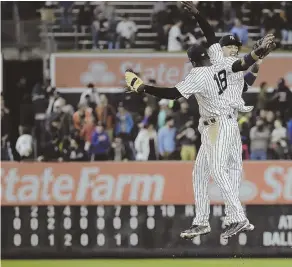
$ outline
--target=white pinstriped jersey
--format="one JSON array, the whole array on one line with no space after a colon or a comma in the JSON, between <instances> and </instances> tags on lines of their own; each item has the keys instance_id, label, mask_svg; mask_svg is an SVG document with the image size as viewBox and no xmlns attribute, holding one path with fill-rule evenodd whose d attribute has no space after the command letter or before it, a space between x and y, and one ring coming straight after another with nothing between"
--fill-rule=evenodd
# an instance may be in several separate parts
<instances>
[{"instance_id":1,"label":"white pinstriped jersey","mask_svg":"<svg viewBox=\"0 0 292 267\"><path fill-rule=\"evenodd\" d=\"M222 49L219 43L216 43L209 48L208 52L212 65L213 66L193 68L183 81L177 84L176 87L185 98L189 98L191 95L195 95L199 105L199 111L202 118L208 118L223 115L233 114L234 108L245 105L243 99L242 101L241 95L244 85L243 72L233 73L232 68L233 63L238 59L235 57L224 57Z\"/></svg>"}]
</instances>

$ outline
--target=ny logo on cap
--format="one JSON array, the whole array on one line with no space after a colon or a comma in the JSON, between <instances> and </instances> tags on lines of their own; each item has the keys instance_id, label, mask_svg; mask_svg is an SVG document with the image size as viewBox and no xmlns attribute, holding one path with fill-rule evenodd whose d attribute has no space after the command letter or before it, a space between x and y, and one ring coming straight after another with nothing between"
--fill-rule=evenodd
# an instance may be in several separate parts
<instances>
[{"instance_id":1,"label":"ny logo on cap","mask_svg":"<svg viewBox=\"0 0 292 267\"><path fill-rule=\"evenodd\" d=\"M230 38L231 40L235 40L234 36L231 35Z\"/></svg>"}]
</instances>

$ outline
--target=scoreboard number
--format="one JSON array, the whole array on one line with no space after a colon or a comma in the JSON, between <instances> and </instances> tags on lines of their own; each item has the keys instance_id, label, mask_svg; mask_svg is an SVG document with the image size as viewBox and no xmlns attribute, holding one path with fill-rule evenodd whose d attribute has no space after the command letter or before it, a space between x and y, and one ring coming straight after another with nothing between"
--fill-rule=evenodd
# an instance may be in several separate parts
<instances>
[{"instance_id":1,"label":"scoreboard number","mask_svg":"<svg viewBox=\"0 0 292 267\"><path fill-rule=\"evenodd\" d=\"M115 217L113 220L113 225L115 229L120 229L121 227L121 221L120 217Z\"/></svg>"},{"instance_id":2,"label":"scoreboard number","mask_svg":"<svg viewBox=\"0 0 292 267\"><path fill-rule=\"evenodd\" d=\"M48 230L54 230L55 228L55 219L51 217L49 217L47 221L48 222L47 227Z\"/></svg>"},{"instance_id":3,"label":"scoreboard number","mask_svg":"<svg viewBox=\"0 0 292 267\"><path fill-rule=\"evenodd\" d=\"M37 230L38 228L38 219L36 218L31 218L30 223L30 228L33 230Z\"/></svg>"},{"instance_id":4,"label":"scoreboard number","mask_svg":"<svg viewBox=\"0 0 292 267\"><path fill-rule=\"evenodd\" d=\"M114 237L116 241L116 245L119 246L121 246L121 234L119 233L114 236Z\"/></svg>"},{"instance_id":5,"label":"scoreboard number","mask_svg":"<svg viewBox=\"0 0 292 267\"><path fill-rule=\"evenodd\" d=\"M72 246L72 241L71 243L72 239L72 235L70 234L65 234L64 237L64 245L67 246Z\"/></svg>"},{"instance_id":6,"label":"scoreboard number","mask_svg":"<svg viewBox=\"0 0 292 267\"><path fill-rule=\"evenodd\" d=\"M21 245L22 239L20 234L15 234L13 238L13 242L14 246L18 246L17 247Z\"/></svg>"},{"instance_id":7,"label":"scoreboard number","mask_svg":"<svg viewBox=\"0 0 292 267\"><path fill-rule=\"evenodd\" d=\"M14 230L20 230L21 226L21 222L20 218L16 217L13 219L13 226Z\"/></svg>"},{"instance_id":8,"label":"scoreboard number","mask_svg":"<svg viewBox=\"0 0 292 267\"><path fill-rule=\"evenodd\" d=\"M54 217L55 215L55 210L54 206L48 206L47 209L47 216L50 217Z\"/></svg>"},{"instance_id":9,"label":"scoreboard number","mask_svg":"<svg viewBox=\"0 0 292 267\"><path fill-rule=\"evenodd\" d=\"M38 215L38 207L36 206L32 206L31 209L31 217L37 217Z\"/></svg>"},{"instance_id":10,"label":"scoreboard number","mask_svg":"<svg viewBox=\"0 0 292 267\"><path fill-rule=\"evenodd\" d=\"M165 217L173 217L175 214L175 207L172 205L164 205L160 207L162 212L162 216Z\"/></svg>"},{"instance_id":11,"label":"scoreboard number","mask_svg":"<svg viewBox=\"0 0 292 267\"><path fill-rule=\"evenodd\" d=\"M105 213L104 208L103 206L97 206L97 208L96 213L98 217L103 217Z\"/></svg>"},{"instance_id":12,"label":"scoreboard number","mask_svg":"<svg viewBox=\"0 0 292 267\"><path fill-rule=\"evenodd\" d=\"M14 207L15 215L15 217L19 217L20 216L20 212L19 207Z\"/></svg>"},{"instance_id":13,"label":"scoreboard number","mask_svg":"<svg viewBox=\"0 0 292 267\"><path fill-rule=\"evenodd\" d=\"M97 218L96 225L98 230L103 230L105 227L105 222L104 218Z\"/></svg>"},{"instance_id":14,"label":"scoreboard number","mask_svg":"<svg viewBox=\"0 0 292 267\"><path fill-rule=\"evenodd\" d=\"M243 245L242 246L246 245L247 241L247 235L244 233L240 233L238 237L238 239L239 245Z\"/></svg>"},{"instance_id":15,"label":"scoreboard number","mask_svg":"<svg viewBox=\"0 0 292 267\"><path fill-rule=\"evenodd\" d=\"M71 215L71 211L70 206L66 206L64 209L63 214L67 216L70 216Z\"/></svg>"},{"instance_id":16,"label":"scoreboard number","mask_svg":"<svg viewBox=\"0 0 292 267\"><path fill-rule=\"evenodd\" d=\"M147 229L151 229L149 230L154 229L155 225L155 221L153 217L148 217L147 220Z\"/></svg>"},{"instance_id":17,"label":"scoreboard number","mask_svg":"<svg viewBox=\"0 0 292 267\"><path fill-rule=\"evenodd\" d=\"M71 229L72 225L72 222L70 217L65 217L63 222L63 226L65 230L67 230Z\"/></svg>"},{"instance_id":18,"label":"scoreboard number","mask_svg":"<svg viewBox=\"0 0 292 267\"><path fill-rule=\"evenodd\" d=\"M52 234L48 236L50 246L54 246L55 244L55 242L54 235Z\"/></svg>"},{"instance_id":19,"label":"scoreboard number","mask_svg":"<svg viewBox=\"0 0 292 267\"><path fill-rule=\"evenodd\" d=\"M30 243L31 241L31 246L37 246L39 242L39 240L38 235L34 234L32 234L31 236Z\"/></svg>"},{"instance_id":20,"label":"scoreboard number","mask_svg":"<svg viewBox=\"0 0 292 267\"><path fill-rule=\"evenodd\" d=\"M87 246L89 241L88 239L88 235L84 233L80 236L80 242L82 246Z\"/></svg>"},{"instance_id":21,"label":"scoreboard number","mask_svg":"<svg viewBox=\"0 0 292 267\"><path fill-rule=\"evenodd\" d=\"M80 211L80 216L84 217L88 215L88 210L86 206L81 206Z\"/></svg>"},{"instance_id":22,"label":"scoreboard number","mask_svg":"<svg viewBox=\"0 0 292 267\"><path fill-rule=\"evenodd\" d=\"M81 217L80 220L80 228L84 230L86 230L88 226L88 219L85 217Z\"/></svg>"},{"instance_id":23,"label":"scoreboard number","mask_svg":"<svg viewBox=\"0 0 292 267\"><path fill-rule=\"evenodd\" d=\"M96 240L98 246L104 246L105 242L105 236L102 234L98 234Z\"/></svg>"}]
</instances>

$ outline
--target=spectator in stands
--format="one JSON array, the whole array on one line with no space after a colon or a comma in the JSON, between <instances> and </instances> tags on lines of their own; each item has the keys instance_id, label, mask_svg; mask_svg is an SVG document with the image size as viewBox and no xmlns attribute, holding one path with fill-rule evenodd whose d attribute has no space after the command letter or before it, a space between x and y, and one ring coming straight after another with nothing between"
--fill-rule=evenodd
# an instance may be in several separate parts
<instances>
[{"instance_id":1,"label":"spectator in stands","mask_svg":"<svg viewBox=\"0 0 292 267\"><path fill-rule=\"evenodd\" d=\"M49 85L46 89L47 98L48 100L48 104L46 112L46 115L49 116L54 110L55 102L60 101L65 102L65 101L60 95L57 91L56 88Z\"/></svg>"},{"instance_id":2,"label":"spectator in stands","mask_svg":"<svg viewBox=\"0 0 292 267\"><path fill-rule=\"evenodd\" d=\"M266 111L266 113L264 121L266 126L270 132L274 129L275 113L272 111Z\"/></svg>"},{"instance_id":3,"label":"spectator in stands","mask_svg":"<svg viewBox=\"0 0 292 267\"><path fill-rule=\"evenodd\" d=\"M124 14L123 16L123 20L118 23L117 26L116 31L118 35L118 40L120 48L133 48L137 31L137 27L134 21L130 20L128 14Z\"/></svg>"},{"instance_id":4,"label":"spectator in stands","mask_svg":"<svg viewBox=\"0 0 292 267\"><path fill-rule=\"evenodd\" d=\"M234 36L237 35L237 36L241 41L243 46L246 46L248 42L248 31L246 26L242 25L241 21L237 18L234 21L234 25L232 29L231 28L231 32Z\"/></svg>"},{"instance_id":5,"label":"spectator in stands","mask_svg":"<svg viewBox=\"0 0 292 267\"><path fill-rule=\"evenodd\" d=\"M285 159L288 154L289 151L287 141L287 130L286 128L282 126L282 122L280 120L276 120L274 124L274 128L275 127L271 134L271 137L270 146L273 152L274 159Z\"/></svg>"},{"instance_id":6,"label":"spectator in stands","mask_svg":"<svg viewBox=\"0 0 292 267\"><path fill-rule=\"evenodd\" d=\"M158 158L158 150L157 133L152 122L148 121L140 131L137 136L135 140L136 160L142 161L153 160L157 160Z\"/></svg>"},{"instance_id":7,"label":"spectator in stands","mask_svg":"<svg viewBox=\"0 0 292 267\"><path fill-rule=\"evenodd\" d=\"M195 142L197 138L196 133L193 127L193 119L191 116L187 121L183 126L184 127L179 128L178 133L176 137L176 139L179 143L181 160L186 161L194 161L197 153L196 150Z\"/></svg>"},{"instance_id":8,"label":"spectator in stands","mask_svg":"<svg viewBox=\"0 0 292 267\"><path fill-rule=\"evenodd\" d=\"M116 115L116 126L115 135L123 135L127 138L124 139L126 139L130 138L130 135L134 125L133 120L131 115L124 107L122 103L120 103L118 107L118 112Z\"/></svg>"},{"instance_id":9,"label":"spectator in stands","mask_svg":"<svg viewBox=\"0 0 292 267\"><path fill-rule=\"evenodd\" d=\"M105 128L102 122L98 122L94 132L93 131L91 142L91 147L90 152L92 156L92 158L96 161L104 161L108 160L108 155L110 147L110 142L108 134L105 132Z\"/></svg>"},{"instance_id":10,"label":"spectator in stands","mask_svg":"<svg viewBox=\"0 0 292 267\"><path fill-rule=\"evenodd\" d=\"M19 138L17 139L16 146L16 150L19 154L21 158L22 161L27 161L25 160L33 159L33 153L32 155L33 149L33 141L31 133L31 129L27 127L21 127L19 133Z\"/></svg>"},{"instance_id":11,"label":"spectator in stands","mask_svg":"<svg viewBox=\"0 0 292 267\"><path fill-rule=\"evenodd\" d=\"M72 10L74 2L75 1L59 1L59 3L61 10L61 26L63 29L64 30L68 28L72 27Z\"/></svg>"},{"instance_id":12,"label":"spectator in stands","mask_svg":"<svg viewBox=\"0 0 292 267\"><path fill-rule=\"evenodd\" d=\"M67 109L65 105L65 101L64 101L60 99L56 103L55 101L54 112L48 117L49 123L49 129L55 131L59 139L62 140L63 137L69 136L71 132L73 129L72 116L71 111Z\"/></svg>"},{"instance_id":13,"label":"spectator in stands","mask_svg":"<svg viewBox=\"0 0 292 267\"><path fill-rule=\"evenodd\" d=\"M105 16L101 13L93 20L92 27L92 31L93 45L93 49L101 48L102 50L103 46L99 45L99 40L106 39L108 31L109 26L108 19L104 17Z\"/></svg>"},{"instance_id":14,"label":"spectator in stands","mask_svg":"<svg viewBox=\"0 0 292 267\"><path fill-rule=\"evenodd\" d=\"M110 18L109 16L108 25L107 39L108 41L108 48L109 50L114 49L119 49L119 43L117 41L117 34L116 30L117 26L117 20L115 14L115 12Z\"/></svg>"},{"instance_id":15,"label":"spectator in stands","mask_svg":"<svg viewBox=\"0 0 292 267\"><path fill-rule=\"evenodd\" d=\"M159 101L159 105L160 109L158 113L157 123L158 129L162 128L165 124L167 116L171 115L171 111L168 106L169 102L170 101L166 99L162 99Z\"/></svg>"},{"instance_id":16,"label":"spectator in stands","mask_svg":"<svg viewBox=\"0 0 292 267\"><path fill-rule=\"evenodd\" d=\"M177 20L176 22L171 28L168 35L168 46L167 51L170 52L178 52L183 50L183 44L184 38L181 31L181 28L183 24L181 20Z\"/></svg>"},{"instance_id":17,"label":"spectator in stands","mask_svg":"<svg viewBox=\"0 0 292 267\"><path fill-rule=\"evenodd\" d=\"M268 100L267 97L268 97L267 92L268 86L266 82L262 82L260 85L260 91L257 97L257 101L256 108L257 110L261 110L266 109L267 101Z\"/></svg>"},{"instance_id":18,"label":"spectator in stands","mask_svg":"<svg viewBox=\"0 0 292 267\"><path fill-rule=\"evenodd\" d=\"M113 143L112 143L109 155L110 155L110 159L116 161L124 161L130 159L131 156L128 154L125 146L121 137L120 136L116 136L114 139Z\"/></svg>"},{"instance_id":19,"label":"spectator in stands","mask_svg":"<svg viewBox=\"0 0 292 267\"><path fill-rule=\"evenodd\" d=\"M151 107L149 106L148 105L145 109L144 113L144 117L141 123L140 124L140 128L144 128L145 126L149 124L149 121L153 115L153 111Z\"/></svg>"},{"instance_id":20,"label":"spectator in stands","mask_svg":"<svg viewBox=\"0 0 292 267\"><path fill-rule=\"evenodd\" d=\"M9 130L10 132L9 125L9 119L10 121L9 115L9 111L7 107L5 105L4 99L1 93L1 159L2 161L6 161L10 160L9 151L9 145L10 147L9 138Z\"/></svg>"},{"instance_id":21,"label":"spectator in stands","mask_svg":"<svg viewBox=\"0 0 292 267\"><path fill-rule=\"evenodd\" d=\"M90 125L92 122L92 109L90 108L86 105L80 105L79 103L79 108L73 115L73 119L74 127L79 133L80 134L85 124L89 123Z\"/></svg>"},{"instance_id":22,"label":"spectator in stands","mask_svg":"<svg viewBox=\"0 0 292 267\"><path fill-rule=\"evenodd\" d=\"M166 121L166 125L159 129L158 134L158 140L159 154L162 160L169 160L174 159L175 155L176 142L175 141L176 129L174 126L174 120L171 116L167 116Z\"/></svg>"},{"instance_id":23,"label":"spectator in stands","mask_svg":"<svg viewBox=\"0 0 292 267\"><path fill-rule=\"evenodd\" d=\"M174 124L177 129L180 129L185 126L185 125L189 120L189 119L191 116L191 114L189 110L189 106L188 102L184 99L183 98L180 102L180 110L174 113L174 116L173 114L175 124Z\"/></svg>"},{"instance_id":24,"label":"spectator in stands","mask_svg":"<svg viewBox=\"0 0 292 267\"><path fill-rule=\"evenodd\" d=\"M266 160L267 158L267 153L270 135L270 132L264 124L264 121L260 118L258 118L255 126L251 128L250 133L250 138L251 142L250 147L251 154L250 156L251 160Z\"/></svg>"},{"instance_id":25,"label":"spectator in stands","mask_svg":"<svg viewBox=\"0 0 292 267\"><path fill-rule=\"evenodd\" d=\"M86 152L84 150L84 142L80 138L78 135L78 133L74 132L72 136L64 140L63 139L62 150L62 157L64 161L71 161L75 162L82 161L87 161L88 159Z\"/></svg>"},{"instance_id":26,"label":"spectator in stands","mask_svg":"<svg viewBox=\"0 0 292 267\"><path fill-rule=\"evenodd\" d=\"M108 104L108 100L106 96L107 95L102 94L101 96L100 94L100 104L96 107L96 111L97 119L100 123L101 121L104 126L105 124L105 129L109 136L111 141L113 138L113 133L115 121L115 114L116 114L115 110L112 105Z\"/></svg>"},{"instance_id":27,"label":"spectator in stands","mask_svg":"<svg viewBox=\"0 0 292 267\"><path fill-rule=\"evenodd\" d=\"M281 115L281 120L285 121L289 118L287 118L287 114L291 109L292 97L292 93L289 88L286 84L286 82L284 78L280 78L279 82L278 80L278 85L275 91L273 98L276 102L276 106L279 111Z\"/></svg>"},{"instance_id":28,"label":"spectator in stands","mask_svg":"<svg viewBox=\"0 0 292 267\"><path fill-rule=\"evenodd\" d=\"M80 7L78 15L78 21L77 19L78 24L78 28L81 29L82 32L85 32L86 30L86 28L88 28L92 25L93 19L93 11L91 5L90 7L90 2L85 2L85 4L84 5Z\"/></svg>"},{"instance_id":29,"label":"spectator in stands","mask_svg":"<svg viewBox=\"0 0 292 267\"><path fill-rule=\"evenodd\" d=\"M86 90L81 94L79 104L82 105L87 105L90 107L94 110L100 103L100 98L99 94L97 90L92 83L89 83L87 86L88 89Z\"/></svg>"}]
</instances>

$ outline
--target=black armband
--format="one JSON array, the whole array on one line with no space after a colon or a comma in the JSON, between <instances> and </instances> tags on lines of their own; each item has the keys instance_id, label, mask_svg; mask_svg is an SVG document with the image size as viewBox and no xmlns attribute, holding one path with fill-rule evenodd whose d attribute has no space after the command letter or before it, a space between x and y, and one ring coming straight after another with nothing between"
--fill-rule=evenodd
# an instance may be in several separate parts
<instances>
[{"instance_id":1,"label":"black armband","mask_svg":"<svg viewBox=\"0 0 292 267\"><path fill-rule=\"evenodd\" d=\"M250 86L252 86L255 81L257 77L257 74L255 73L249 72L245 74L244 79L246 83Z\"/></svg>"},{"instance_id":2,"label":"black armband","mask_svg":"<svg viewBox=\"0 0 292 267\"><path fill-rule=\"evenodd\" d=\"M169 99L173 100L181 98L182 96L176 87L170 87L172 88L164 87L159 87L147 85L143 85L143 90L142 92L146 93L159 98L165 99Z\"/></svg>"}]
</instances>

